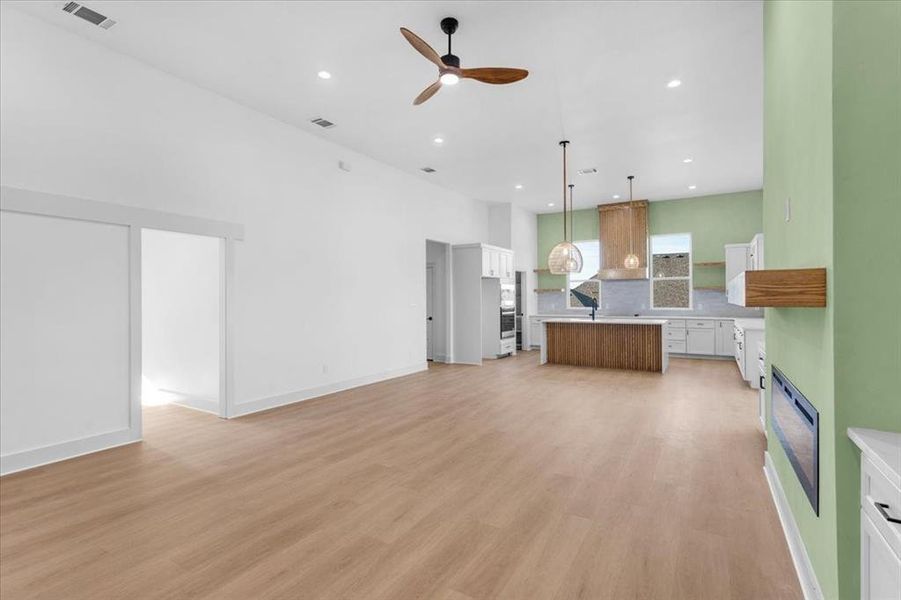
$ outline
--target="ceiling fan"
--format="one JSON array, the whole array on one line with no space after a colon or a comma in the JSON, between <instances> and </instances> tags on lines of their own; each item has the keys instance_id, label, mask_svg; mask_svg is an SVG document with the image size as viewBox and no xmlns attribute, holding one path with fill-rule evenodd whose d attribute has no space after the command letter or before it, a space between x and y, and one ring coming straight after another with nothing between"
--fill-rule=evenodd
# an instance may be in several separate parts
<instances>
[{"instance_id":1,"label":"ceiling fan","mask_svg":"<svg viewBox=\"0 0 901 600\"><path fill-rule=\"evenodd\" d=\"M529 75L528 71L523 69L492 67L465 69L461 69L459 57L451 53L451 37L457 29L458 25L457 19L448 17L441 20L440 25L442 30L448 37L448 53L441 57L431 46L411 31L405 28L400 28L401 33L418 52L438 67L439 77L438 81L425 88L413 101L414 106L421 104L433 96L444 85L454 85L461 79L472 79L491 84L509 84L523 79Z\"/></svg>"}]
</instances>

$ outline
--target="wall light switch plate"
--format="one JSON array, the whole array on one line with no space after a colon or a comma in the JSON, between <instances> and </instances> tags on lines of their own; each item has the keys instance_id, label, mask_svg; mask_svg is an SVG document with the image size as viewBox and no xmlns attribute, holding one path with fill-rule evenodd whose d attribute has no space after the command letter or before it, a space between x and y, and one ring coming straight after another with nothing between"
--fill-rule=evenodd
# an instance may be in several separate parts
<instances>
[{"instance_id":1,"label":"wall light switch plate","mask_svg":"<svg viewBox=\"0 0 901 600\"><path fill-rule=\"evenodd\" d=\"M791 197L787 196L785 200L785 221L787 222L791 221Z\"/></svg>"}]
</instances>

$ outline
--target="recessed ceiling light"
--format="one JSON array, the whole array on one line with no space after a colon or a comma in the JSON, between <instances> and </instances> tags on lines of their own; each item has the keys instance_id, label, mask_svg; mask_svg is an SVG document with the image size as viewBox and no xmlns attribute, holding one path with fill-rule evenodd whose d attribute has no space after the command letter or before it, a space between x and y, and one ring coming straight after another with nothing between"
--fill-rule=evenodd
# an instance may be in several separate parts
<instances>
[{"instance_id":1,"label":"recessed ceiling light","mask_svg":"<svg viewBox=\"0 0 901 600\"><path fill-rule=\"evenodd\" d=\"M330 79L332 76L330 72L324 70L320 71L317 74L320 79Z\"/></svg>"},{"instance_id":2,"label":"recessed ceiling light","mask_svg":"<svg viewBox=\"0 0 901 600\"><path fill-rule=\"evenodd\" d=\"M550 203L548 203L548 207L553 207L556 205L552 202Z\"/></svg>"},{"instance_id":3,"label":"recessed ceiling light","mask_svg":"<svg viewBox=\"0 0 901 600\"><path fill-rule=\"evenodd\" d=\"M613 195L613 199L619 199L620 197L620 195L616 194L618 195Z\"/></svg>"},{"instance_id":4,"label":"recessed ceiling light","mask_svg":"<svg viewBox=\"0 0 901 600\"><path fill-rule=\"evenodd\" d=\"M695 190L697 186L695 185L689 185L688 188L690 190Z\"/></svg>"},{"instance_id":5,"label":"recessed ceiling light","mask_svg":"<svg viewBox=\"0 0 901 600\"><path fill-rule=\"evenodd\" d=\"M682 85L682 81L678 79L673 79L667 83L667 87L670 88L676 88Z\"/></svg>"},{"instance_id":6,"label":"recessed ceiling light","mask_svg":"<svg viewBox=\"0 0 901 600\"><path fill-rule=\"evenodd\" d=\"M598 172L596 168L588 168L584 169L580 169L578 172L579 175L588 175L595 174Z\"/></svg>"},{"instance_id":7,"label":"recessed ceiling light","mask_svg":"<svg viewBox=\"0 0 901 600\"><path fill-rule=\"evenodd\" d=\"M521 184L517 184L513 187L518 190L523 189L523 185Z\"/></svg>"},{"instance_id":8,"label":"recessed ceiling light","mask_svg":"<svg viewBox=\"0 0 901 600\"><path fill-rule=\"evenodd\" d=\"M435 137L433 140L434 143L438 145L440 145L444 143L444 139L441 137Z\"/></svg>"},{"instance_id":9,"label":"recessed ceiling light","mask_svg":"<svg viewBox=\"0 0 901 600\"><path fill-rule=\"evenodd\" d=\"M693 162L693 159L689 157L688 158L684 158L682 162L686 164L688 164Z\"/></svg>"}]
</instances>

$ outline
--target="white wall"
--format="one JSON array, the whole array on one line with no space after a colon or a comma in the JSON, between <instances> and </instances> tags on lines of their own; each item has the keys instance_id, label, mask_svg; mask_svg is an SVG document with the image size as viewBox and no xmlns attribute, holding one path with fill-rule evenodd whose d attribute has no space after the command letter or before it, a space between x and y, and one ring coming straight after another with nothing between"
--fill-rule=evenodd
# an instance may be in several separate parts
<instances>
[{"instance_id":1,"label":"white wall","mask_svg":"<svg viewBox=\"0 0 901 600\"><path fill-rule=\"evenodd\" d=\"M130 409L129 232L127 227L67 219L5 212L0 212L0 404L0 471L9 472L85 451L77 441L109 435L108 444L121 443L130 438Z\"/></svg>"},{"instance_id":2,"label":"white wall","mask_svg":"<svg viewBox=\"0 0 901 600\"><path fill-rule=\"evenodd\" d=\"M425 342L425 238L461 243L487 239L487 207L251 110L2 5L0 9L0 184L244 224L246 241L237 244L235 259L234 345L235 349L234 390L238 414L425 367ZM352 173L337 169L338 159L351 163ZM38 423L20 422L16 426L39 427Z\"/></svg>"},{"instance_id":3,"label":"white wall","mask_svg":"<svg viewBox=\"0 0 901 600\"><path fill-rule=\"evenodd\" d=\"M146 229L142 233L142 265L141 272L142 294L142 374L150 385L160 391L177 394L177 402L219 414L220 274L220 238Z\"/></svg>"}]
</instances>

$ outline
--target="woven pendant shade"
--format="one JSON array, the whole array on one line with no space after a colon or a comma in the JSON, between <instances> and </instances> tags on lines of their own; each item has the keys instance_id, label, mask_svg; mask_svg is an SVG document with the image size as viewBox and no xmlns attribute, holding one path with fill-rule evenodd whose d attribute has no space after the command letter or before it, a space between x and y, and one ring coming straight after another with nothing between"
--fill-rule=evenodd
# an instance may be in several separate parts
<instances>
[{"instance_id":1,"label":"woven pendant shade","mask_svg":"<svg viewBox=\"0 0 901 600\"><path fill-rule=\"evenodd\" d=\"M560 275L564 275L571 272L577 272L581 271L583 264L583 258L581 252L575 245L567 241L559 243L553 247L548 257L548 268L551 274Z\"/></svg>"},{"instance_id":2,"label":"woven pendant shade","mask_svg":"<svg viewBox=\"0 0 901 600\"><path fill-rule=\"evenodd\" d=\"M563 148L563 210L564 240L553 247L548 256L547 263L550 273L556 275L564 275L569 273L582 271L583 259L581 252L569 239L567 233L567 200L566 196L567 178L567 167L566 148L569 143L568 141L562 141L558 144ZM571 205L572 190L574 186L570 184L570 203ZM572 216L572 211L570 205L570 219Z\"/></svg>"}]
</instances>

